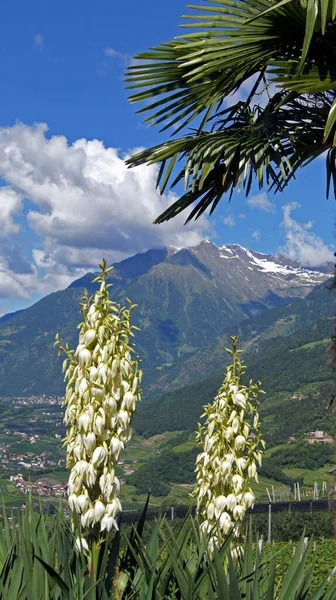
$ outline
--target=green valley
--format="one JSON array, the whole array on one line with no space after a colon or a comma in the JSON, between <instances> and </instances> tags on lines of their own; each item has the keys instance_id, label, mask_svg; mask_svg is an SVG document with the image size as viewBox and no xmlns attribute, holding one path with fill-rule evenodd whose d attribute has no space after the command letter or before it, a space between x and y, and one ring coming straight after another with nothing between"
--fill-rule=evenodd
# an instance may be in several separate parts
<instances>
[{"instance_id":1,"label":"green valley","mask_svg":"<svg viewBox=\"0 0 336 600\"><path fill-rule=\"evenodd\" d=\"M336 437L336 421L326 407L334 392L335 369L328 357L329 340L333 330L334 297L323 284L313 284L303 292L291 279L286 293L297 293L296 297L283 297L288 275L272 284L283 296L264 293L262 303L256 301L257 292L249 293L246 287L242 298L233 283L227 290L217 285L212 274L221 259L220 267L243 265L241 257L249 260L247 272L269 258L258 257L237 246L218 248L212 244L201 244L197 252L185 251L176 253L155 251L129 259L116 266L112 280L116 299L121 301L126 293L139 302L138 315L137 349L144 359L143 402L138 406L133 424L135 434L121 457L118 473L123 482L122 491L124 507L139 506L151 488L153 504L193 503L190 495L194 481L194 465L197 452L194 434L204 405L212 400L221 384L227 357L225 349L231 334L238 333L246 364L246 379L261 380L265 395L261 395L260 416L267 450L255 490L259 501L267 501L266 487L274 489L278 498L289 494L295 482L300 482L303 494L311 495L314 482L331 484L334 461L333 445L307 444L307 434L315 429ZM0 417L0 474L5 502L19 506L30 479L34 493L54 502L65 495L66 474L61 401L64 386L53 342L56 329L73 347L76 343L79 299L84 285L92 291L92 273L63 290L45 298L31 308L0 320L0 371L8 373L0 385L2 411ZM264 281L258 267L249 283ZM300 267L278 266L277 270L296 269ZM304 281L311 276L305 272ZM29 362L30 370L23 368ZM5 396L10 387L13 391Z\"/></svg>"}]
</instances>

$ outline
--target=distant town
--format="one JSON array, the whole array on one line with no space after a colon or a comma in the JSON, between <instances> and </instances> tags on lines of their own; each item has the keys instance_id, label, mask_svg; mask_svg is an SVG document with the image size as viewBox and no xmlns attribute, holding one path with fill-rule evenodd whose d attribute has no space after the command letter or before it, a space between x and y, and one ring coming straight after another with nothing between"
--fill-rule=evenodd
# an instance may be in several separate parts
<instances>
[{"instance_id":1,"label":"distant town","mask_svg":"<svg viewBox=\"0 0 336 600\"><path fill-rule=\"evenodd\" d=\"M58 483L59 484L54 484L45 479L42 478L35 482L25 481L21 472L16 475L10 475L10 481L14 483L17 488L24 494L28 492L32 493L32 495L36 495L46 497L50 496L53 497L66 497L66 484Z\"/></svg>"},{"instance_id":2,"label":"distant town","mask_svg":"<svg viewBox=\"0 0 336 600\"><path fill-rule=\"evenodd\" d=\"M63 418L62 397L53 397L42 395L34 395L27 397L1 398L2 408L0 419L0 487L5 486L0 491L10 499L16 493L17 503L28 491L34 496L53 499L66 497L67 481L67 476L65 464L65 450L63 446L63 440L65 433ZM129 449L129 455L124 456L118 466L118 475L122 484L139 468L139 456L142 464L142 456L159 455L160 453L150 441L139 438L132 444L138 444L140 455L134 447ZM299 438L294 436L288 437L288 443L304 442L317 445L333 443L334 439L329 433L323 430L316 429L302 434ZM310 490L302 491L302 497L310 497L314 493ZM291 400L302 400L304 395L296 394L291 396ZM136 492L130 491L130 496L134 502L137 496ZM329 465L329 475L334 474L334 468Z\"/></svg>"}]
</instances>

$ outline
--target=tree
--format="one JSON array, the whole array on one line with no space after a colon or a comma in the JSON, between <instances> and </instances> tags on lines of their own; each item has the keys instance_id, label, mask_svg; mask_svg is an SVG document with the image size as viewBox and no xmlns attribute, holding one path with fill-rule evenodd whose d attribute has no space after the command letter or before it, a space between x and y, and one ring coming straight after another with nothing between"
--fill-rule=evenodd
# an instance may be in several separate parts
<instances>
[{"instance_id":1,"label":"tree","mask_svg":"<svg viewBox=\"0 0 336 600\"><path fill-rule=\"evenodd\" d=\"M131 102L144 101L145 105L139 112L149 112L146 122L162 126L161 131L172 130L171 139L152 148L139 152L127 160L128 166L159 163L158 183L162 193L184 179L184 194L156 219L156 223L165 222L196 203L186 220L197 219L208 207L212 213L222 196L243 188L247 196L255 179L262 190L265 186L276 191L282 191L298 170L326 151L327 183L327 197L331 183L336 194L335 140L336 136L336 2L328 0L206 0L205 6L189 6L198 12L187 16L189 32L137 56L141 63L128 67L127 80L129 89L138 90L130 96ZM178 162L182 162L182 168L175 170Z\"/></svg>"}]
</instances>

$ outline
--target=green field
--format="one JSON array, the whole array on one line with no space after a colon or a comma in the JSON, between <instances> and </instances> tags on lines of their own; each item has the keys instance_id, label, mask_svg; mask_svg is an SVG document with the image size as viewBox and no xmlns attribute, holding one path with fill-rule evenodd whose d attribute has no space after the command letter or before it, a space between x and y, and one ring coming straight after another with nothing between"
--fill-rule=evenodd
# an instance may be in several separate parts
<instances>
[{"instance_id":1,"label":"green field","mask_svg":"<svg viewBox=\"0 0 336 600\"><path fill-rule=\"evenodd\" d=\"M51 484L66 484L68 476L65 466L65 451L62 447L63 428L61 408L59 404L33 404L27 406L18 404L15 399L2 399L2 410L0 418L0 492L6 506L20 506L24 501L24 496L14 484L9 482L9 476L21 473L25 481L47 480ZM122 454L120 463L117 468L117 473L122 482L122 500L126 506L139 506L145 502L148 491L152 489L151 504L158 506L162 505L192 504L195 500L190 496L194 483L194 467L197 451L194 432L185 430L173 430L150 436L134 435ZM314 468L301 468L293 464L281 464L274 470L272 466L281 454L287 455L288 449L295 454L304 442L301 437L300 445L281 443L268 447L266 451L258 483L253 483L252 488L259 502L268 502L267 487L271 495L274 487L276 499L282 499L291 492L291 482L301 480L301 491L311 493L315 480L321 489L322 481L331 482L331 477L328 473L333 463L329 461ZM263 421L275 424L274 413L280 405L287 406L289 395L283 392L268 400L268 405L271 410L270 414L266 414ZM58 502L50 493L49 499ZM61 437L56 439L55 433ZM137 480L135 474L140 474ZM266 475L262 470L266 468ZM312 450L307 447L307 452Z\"/></svg>"},{"instance_id":2,"label":"green field","mask_svg":"<svg viewBox=\"0 0 336 600\"><path fill-rule=\"evenodd\" d=\"M305 487L312 487L316 481L321 488L323 481L327 481L327 484L331 484L332 476L328 472L334 465L329 464L324 467L313 471L307 469L293 468L285 468L283 469L285 473L294 478L298 478L303 477Z\"/></svg>"},{"instance_id":3,"label":"green field","mask_svg":"<svg viewBox=\"0 0 336 600\"><path fill-rule=\"evenodd\" d=\"M302 350L311 349L320 346L329 345L330 343L330 338L325 338L327 339L320 340L313 342L307 343L301 346L291 349L290 352L296 352Z\"/></svg>"},{"instance_id":4,"label":"green field","mask_svg":"<svg viewBox=\"0 0 336 600\"><path fill-rule=\"evenodd\" d=\"M322 581L328 577L336 564L336 543L332 538L327 540L318 540L310 545L307 561L307 567L313 567L312 583L310 592L315 591L320 586ZM278 565L282 565L286 570L297 549L297 543L291 544L281 542L277 542L273 544L264 544L265 555L268 556L276 554Z\"/></svg>"}]
</instances>

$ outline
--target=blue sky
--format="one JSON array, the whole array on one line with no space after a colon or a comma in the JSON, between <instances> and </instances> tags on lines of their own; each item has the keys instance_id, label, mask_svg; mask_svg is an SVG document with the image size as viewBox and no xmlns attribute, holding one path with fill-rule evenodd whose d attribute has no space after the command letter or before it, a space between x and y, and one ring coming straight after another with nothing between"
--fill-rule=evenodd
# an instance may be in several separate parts
<instances>
[{"instance_id":1,"label":"blue sky","mask_svg":"<svg viewBox=\"0 0 336 600\"><path fill-rule=\"evenodd\" d=\"M64 287L87 270L93 270L103 255L111 262L158 245L186 246L195 244L207 236L219 245L235 242L262 252L284 252L309 264L316 265L332 257L334 244L335 200L325 198L325 165L322 159L300 173L297 180L283 194L275 196L254 190L248 203L243 195L236 194L229 205L225 197L211 219L205 218L185 228L181 218L161 226L152 226L151 222L174 198L167 193L162 199L155 190L155 169L143 168L127 172L122 160L133 148L150 146L164 139L155 128L146 127L135 113L136 107L129 104L123 81L124 70L136 53L177 35L181 14L186 12L184 0L173 0L167 5L151 0L121 2L62 0L56 2L14 0L3 4L2 15L0 78L2 82L2 98L0 120L0 313L25 307L43 295Z\"/></svg>"}]
</instances>

